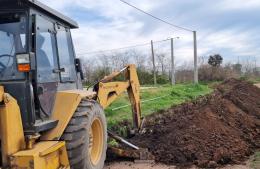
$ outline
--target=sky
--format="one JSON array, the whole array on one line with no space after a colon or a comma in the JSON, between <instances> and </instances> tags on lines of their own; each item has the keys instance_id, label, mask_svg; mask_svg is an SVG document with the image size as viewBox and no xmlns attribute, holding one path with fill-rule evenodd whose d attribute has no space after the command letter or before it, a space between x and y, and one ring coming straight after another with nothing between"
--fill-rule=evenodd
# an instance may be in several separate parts
<instances>
[{"instance_id":1,"label":"sky","mask_svg":"<svg viewBox=\"0 0 260 169\"><path fill-rule=\"evenodd\" d=\"M206 0L125 0L128 2L154 15L177 25L193 30L197 30L198 46L198 56L208 56L214 54L220 54L224 57L224 61L234 63L249 60L255 61L258 66L260 66L260 0L220 0L216 1ZM76 52L81 57L91 57L92 55L86 53L124 47L139 44L148 43L152 40L156 41L166 39L170 37L181 37L174 40L175 51L175 55L178 60L189 61L193 61L193 36L191 32L179 30L156 20L117 0L39 0L42 2L72 18L78 22L80 28L72 31ZM161 46L155 46L156 50L160 50L164 48L170 51L170 43L168 42ZM149 53L149 44L146 49Z\"/></svg>"}]
</instances>

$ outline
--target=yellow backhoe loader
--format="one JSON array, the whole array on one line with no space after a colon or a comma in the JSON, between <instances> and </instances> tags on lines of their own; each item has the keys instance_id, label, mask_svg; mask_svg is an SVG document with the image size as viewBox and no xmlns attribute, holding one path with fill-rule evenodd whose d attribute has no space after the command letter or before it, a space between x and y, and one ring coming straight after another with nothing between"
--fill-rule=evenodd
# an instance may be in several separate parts
<instances>
[{"instance_id":1,"label":"yellow backhoe loader","mask_svg":"<svg viewBox=\"0 0 260 169\"><path fill-rule=\"evenodd\" d=\"M133 112L133 123L135 128L138 129L141 123L141 117L139 91L139 83L135 66L133 65L128 65L122 70L111 74L95 84L92 91L84 90L82 86L83 74L80 59L76 58L70 31L72 29L78 28L77 23L69 18L35 0L0 0L0 126L1 156L0 160L1 168L24 169L99 169L103 168L106 156L107 142L107 129L104 109L108 106L124 91L128 92ZM116 82L112 79L121 74L125 75L125 81Z\"/></svg>"}]
</instances>

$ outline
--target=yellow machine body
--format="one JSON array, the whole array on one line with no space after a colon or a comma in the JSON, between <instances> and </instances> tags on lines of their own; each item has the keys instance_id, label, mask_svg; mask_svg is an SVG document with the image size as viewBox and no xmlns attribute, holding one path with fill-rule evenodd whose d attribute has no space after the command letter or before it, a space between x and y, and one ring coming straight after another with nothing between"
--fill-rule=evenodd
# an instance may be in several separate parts
<instances>
[{"instance_id":1,"label":"yellow machine body","mask_svg":"<svg viewBox=\"0 0 260 169\"><path fill-rule=\"evenodd\" d=\"M140 126L141 119L140 98L139 94L140 86L137 75L136 70L134 65L129 65L119 72L115 72L101 80L98 84L98 91L92 92L84 90L76 90L60 91L56 93L55 102L51 119L58 120L57 126L53 129L40 135L32 136L25 139L20 109L15 98L4 91L4 87L0 86L0 127L1 149L3 168L24 169L66 169L70 168L65 142L59 140L82 99L97 99L102 107L105 108L111 104L119 95L125 91L127 91L132 105L133 113L133 119L136 129ZM122 82L113 82L112 79L116 77L123 72L126 80Z\"/></svg>"},{"instance_id":2,"label":"yellow machine body","mask_svg":"<svg viewBox=\"0 0 260 169\"><path fill-rule=\"evenodd\" d=\"M66 149L65 144L65 142L53 141L43 141L36 144L35 145L33 149L27 150L23 150L16 153L11 156L10 159L11 168L16 169L65 169L69 169L69 163Z\"/></svg>"},{"instance_id":3,"label":"yellow machine body","mask_svg":"<svg viewBox=\"0 0 260 169\"><path fill-rule=\"evenodd\" d=\"M57 92L55 101L54 106L53 113L51 117L52 120L58 120L59 122L57 126L54 129L47 132L42 135L41 140L59 140L65 129L70 120L82 99L89 99L93 98L96 94L97 93L83 90L70 90L68 91L63 91Z\"/></svg>"},{"instance_id":4,"label":"yellow machine body","mask_svg":"<svg viewBox=\"0 0 260 169\"><path fill-rule=\"evenodd\" d=\"M23 169L53 169L64 168L69 169L69 162L65 145L65 142L55 141L45 141L39 142L35 144L30 148L26 147L26 144L23 129L20 111L19 107L16 100L13 97L6 93L4 93L4 88L0 85L0 99L1 103L0 110L0 128L1 144L2 164L3 162L2 168ZM28 140L28 144L29 142L32 140Z\"/></svg>"},{"instance_id":5,"label":"yellow machine body","mask_svg":"<svg viewBox=\"0 0 260 169\"><path fill-rule=\"evenodd\" d=\"M75 54L70 30L79 27L76 22L36 0L0 0L0 29L5 38L1 38L1 42L0 61L0 142L0 169L61 169L76 168L87 166L84 168L99 169L103 167L105 159L107 144L107 125L103 109L107 107L122 93L127 91L132 107L134 128L139 130L141 123L140 94L139 96L140 85L138 79L135 65L128 65L120 71L113 72L94 85L93 91L89 91L81 89L84 76L81 61ZM125 77L123 81L117 81L116 79L120 74ZM78 145L74 143L78 140Z\"/></svg>"},{"instance_id":6,"label":"yellow machine body","mask_svg":"<svg viewBox=\"0 0 260 169\"><path fill-rule=\"evenodd\" d=\"M4 89L1 85L0 88L0 97L3 104L0 107L0 127L1 145L2 161L4 165L8 165L8 156L12 155L12 154L17 152L20 150L25 149L25 140L23 130L22 122L20 113L20 109L16 101L13 97L6 93L4 93Z\"/></svg>"}]
</instances>

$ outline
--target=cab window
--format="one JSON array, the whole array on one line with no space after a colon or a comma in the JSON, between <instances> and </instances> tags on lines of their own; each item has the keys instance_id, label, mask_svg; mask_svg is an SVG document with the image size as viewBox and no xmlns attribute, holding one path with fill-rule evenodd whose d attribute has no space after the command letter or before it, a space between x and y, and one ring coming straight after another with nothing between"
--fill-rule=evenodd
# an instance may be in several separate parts
<instances>
[{"instance_id":1,"label":"cab window","mask_svg":"<svg viewBox=\"0 0 260 169\"><path fill-rule=\"evenodd\" d=\"M61 82L74 82L76 79L76 74L74 60L74 54L73 49L72 42L69 29L67 29L61 26L57 26L57 36L56 34L57 40L58 52L60 69L63 70L60 75L61 75Z\"/></svg>"},{"instance_id":2,"label":"cab window","mask_svg":"<svg viewBox=\"0 0 260 169\"><path fill-rule=\"evenodd\" d=\"M27 39L26 41L27 36L26 33L27 23L26 21L27 17L25 14L21 13L1 13L0 18L0 81L23 79L25 77L23 73L18 71L15 56L18 53L23 53L27 52Z\"/></svg>"},{"instance_id":3,"label":"cab window","mask_svg":"<svg viewBox=\"0 0 260 169\"><path fill-rule=\"evenodd\" d=\"M36 48L37 68L37 78L39 82L49 82L58 81L59 77L55 70L58 69L57 58L56 44L55 37L54 24L48 20L40 16L36 16L36 27L37 31L36 36Z\"/></svg>"}]
</instances>

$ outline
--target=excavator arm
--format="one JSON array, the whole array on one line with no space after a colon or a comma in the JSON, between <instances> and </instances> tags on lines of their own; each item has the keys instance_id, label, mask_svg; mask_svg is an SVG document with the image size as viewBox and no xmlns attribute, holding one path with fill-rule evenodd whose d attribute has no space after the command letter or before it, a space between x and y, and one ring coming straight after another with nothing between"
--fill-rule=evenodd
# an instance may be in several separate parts
<instances>
[{"instance_id":1,"label":"excavator arm","mask_svg":"<svg viewBox=\"0 0 260 169\"><path fill-rule=\"evenodd\" d=\"M111 74L105 77L101 80L94 86L94 90L97 94L97 99L102 107L105 109L107 107L124 92L127 91L132 108L133 123L134 127L138 132L141 128L141 123L142 125L141 119L140 96L140 86L135 65L127 65L126 67L119 71L114 72ZM154 161L154 156L146 149L141 148L131 143L117 135L111 131L108 131L108 135L113 138L117 141L126 145L133 149L124 149L116 147L109 146L108 151L121 157L132 158L137 160L150 161ZM124 81L118 81L114 80L120 75L124 75Z\"/></svg>"},{"instance_id":2,"label":"excavator arm","mask_svg":"<svg viewBox=\"0 0 260 169\"><path fill-rule=\"evenodd\" d=\"M106 76L101 80L94 86L94 91L97 92L97 99L102 107L105 109L107 107L117 98L124 92L127 91L132 108L133 124L136 129L139 129L141 124L141 118L140 97L140 86L139 82L135 65L130 64L132 65L127 65L126 67L119 71L114 72L110 75ZM124 81L113 81L113 80L120 75L124 75L125 79Z\"/></svg>"}]
</instances>

